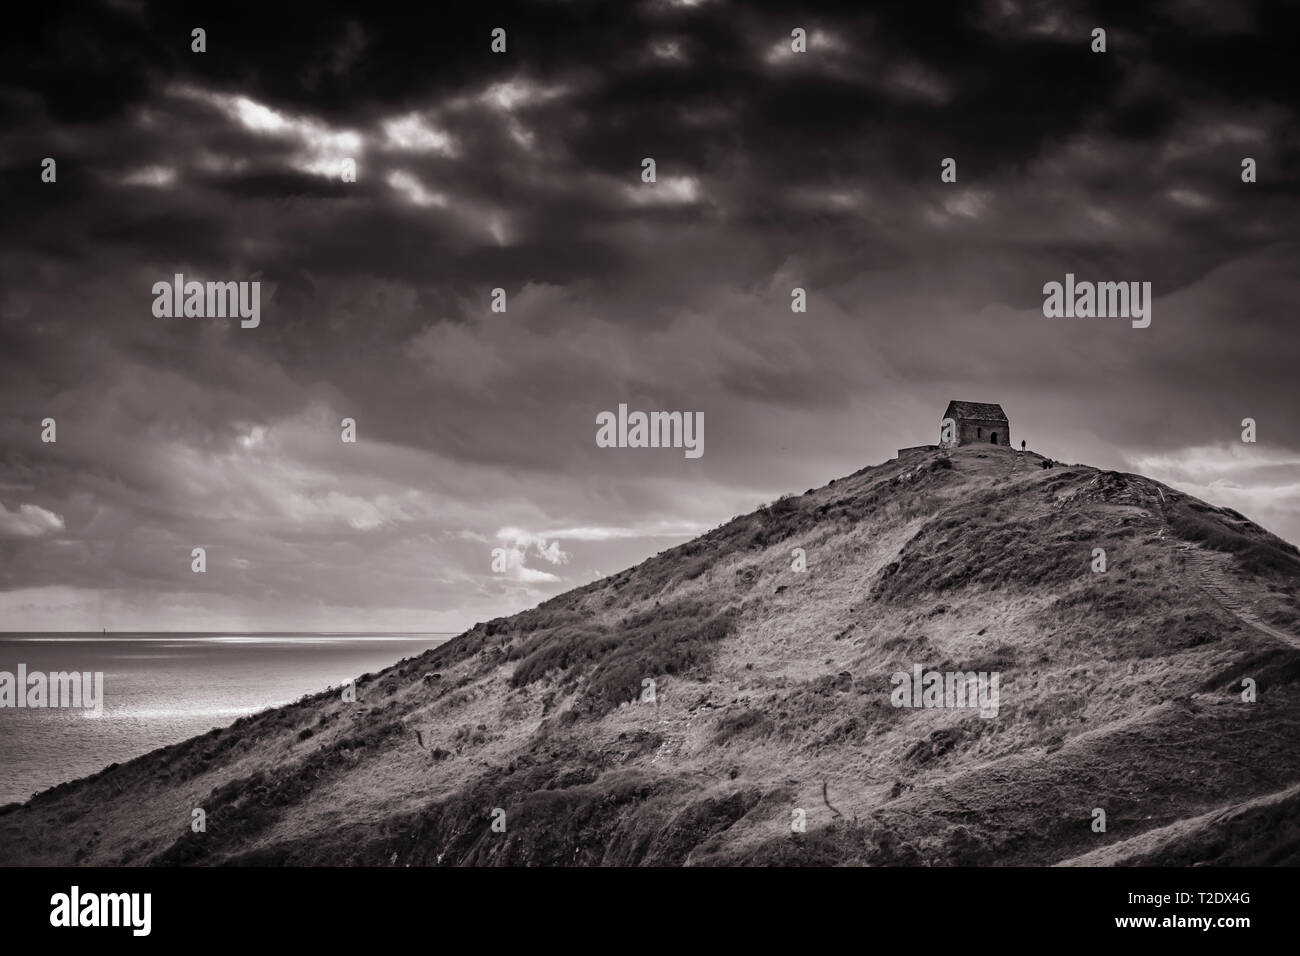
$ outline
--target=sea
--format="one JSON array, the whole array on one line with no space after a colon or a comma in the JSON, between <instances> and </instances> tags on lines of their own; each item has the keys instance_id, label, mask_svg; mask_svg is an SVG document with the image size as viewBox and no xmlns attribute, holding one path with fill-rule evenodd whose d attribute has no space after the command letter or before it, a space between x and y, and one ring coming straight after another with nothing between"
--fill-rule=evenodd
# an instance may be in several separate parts
<instances>
[{"instance_id":1,"label":"sea","mask_svg":"<svg viewBox=\"0 0 1300 956\"><path fill-rule=\"evenodd\" d=\"M45 788L88 775L156 749L229 724L240 717L297 700L304 695L335 687L446 642L453 634L225 633L55 633L25 634L0 634L0 670L16 676L21 663L28 673L78 672L103 674L103 705L99 717L86 709L0 707L0 805L24 801Z\"/></svg>"}]
</instances>

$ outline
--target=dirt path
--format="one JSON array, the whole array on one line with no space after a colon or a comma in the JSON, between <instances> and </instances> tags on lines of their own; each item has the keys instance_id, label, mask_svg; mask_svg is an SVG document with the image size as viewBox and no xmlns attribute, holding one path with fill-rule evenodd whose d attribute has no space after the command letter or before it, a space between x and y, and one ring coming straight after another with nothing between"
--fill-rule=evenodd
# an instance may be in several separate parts
<instances>
[{"instance_id":1,"label":"dirt path","mask_svg":"<svg viewBox=\"0 0 1300 956\"><path fill-rule=\"evenodd\" d=\"M1282 630L1263 621L1253 612L1248 599L1243 593L1239 585L1224 568L1225 559L1230 560L1226 555L1219 556L1184 543L1179 550L1186 554L1189 565L1197 576L1204 591L1227 611L1247 625L1300 651L1300 636Z\"/></svg>"}]
</instances>

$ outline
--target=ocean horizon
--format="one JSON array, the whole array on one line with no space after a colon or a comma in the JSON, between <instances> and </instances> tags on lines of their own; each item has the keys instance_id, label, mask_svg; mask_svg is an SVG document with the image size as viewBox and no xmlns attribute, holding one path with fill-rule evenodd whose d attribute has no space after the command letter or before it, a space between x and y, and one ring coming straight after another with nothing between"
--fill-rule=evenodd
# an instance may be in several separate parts
<instances>
[{"instance_id":1,"label":"ocean horizon","mask_svg":"<svg viewBox=\"0 0 1300 956\"><path fill-rule=\"evenodd\" d=\"M242 716L283 705L417 655L450 639L455 632L338 632L134 631L128 632L0 631L0 673L17 675L20 665L29 673L102 673L102 710L97 716L89 708L0 706L0 805L25 801L44 789L98 772L110 763L123 763L148 752L227 725Z\"/></svg>"}]
</instances>

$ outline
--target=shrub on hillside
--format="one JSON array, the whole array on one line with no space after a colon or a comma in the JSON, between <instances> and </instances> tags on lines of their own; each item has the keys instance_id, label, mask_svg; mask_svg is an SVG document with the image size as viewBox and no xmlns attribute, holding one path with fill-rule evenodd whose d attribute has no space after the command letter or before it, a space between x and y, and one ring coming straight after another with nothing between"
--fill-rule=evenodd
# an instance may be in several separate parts
<instances>
[{"instance_id":1,"label":"shrub on hillside","mask_svg":"<svg viewBox=\"0 0 1300 956\"><path fill-rule=\"evenodd\" d=\"M658 609L625 622L619 643L594 669L583 700L584 708L595 716L603 715L623 702L638 699L644 679L706 672L715 645L730 634L735 622L735 609L727 609L708 617L706 607L694 602L682 602L668 614Z\"/></svg>"},{"instance_id":2,"label":"shrub on hillside","mask_svg":"<svg viewBox=\"0 0 1300 956\"><path fill-rule=\"evenodd\" d=\"M937 593L973 586L994 588L1012 584L1023 587L1062 583L1077 577L1082 566L1079 547L1067 538L1074 532L1052 518L1025 520L1000 517L996 506L988 519L979 516L979 501L961 506L954 515L956 527L947 514L931 522L906 545L900 560L884 567L874 586L875 595L886 600L914 599L929 593Z\"/></svg>"},{"instance_id":3,"label":"shrub on hillside","mask_svg":"<svg viewBox=\"0 0 1300 956\"><path fill-rule=\"evenodd\" d=\"M712 608L699 601L681 601L633 615L613 627L593 623L549 629L529 637L510 655L519 661L510 683L520 688L556 671L570 680L588 675L588 684L582 701L584 714L599 716L639 696L642 679L689 673L707 667L714 645L729 634L737 614L731 607L712 614Z\"/></svg>"},{"instance_id":4,"label":"shrub on hillside","mask_svg":"<svg viewBox=\"0 0 1300 956\"><path fill-rule=\"evenodd\" d=\"M763 737L771 733L776 726L768 716L758 711L744 710L723 717L719 722L713 741L715 745L719 745L739 736Z\"/></svg>"},{"instance_id":5,"label":"shrub on hillside","mask_svg":"<svg viewBox=\"0 0 1300 956\"><path fill-rule=\"evenodd\" d=\"M785 495L770 504L769 509L772 515L779 516L790 514L799 510L799 505L797 500L791 495Z\"/></svg>"}]
</instances>

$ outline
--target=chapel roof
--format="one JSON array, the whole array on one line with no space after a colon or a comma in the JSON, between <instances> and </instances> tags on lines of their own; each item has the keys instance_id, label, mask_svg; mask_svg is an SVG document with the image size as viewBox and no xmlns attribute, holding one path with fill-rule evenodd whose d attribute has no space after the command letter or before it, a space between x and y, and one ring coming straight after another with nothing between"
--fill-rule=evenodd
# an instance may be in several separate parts
<instances>
[{"instance_id":1,"label":"chapel roof","mask_svg":"<svg viewBox=\"0 0 1300 956\"><path fill-rule=\"evenodd\" d=\"M980 403L952 400L949 404L944 416L956 419L961 418L983 420L1004 421L1008 420L1000 405L992 403Z\"/></svg>"}]
</instances>

